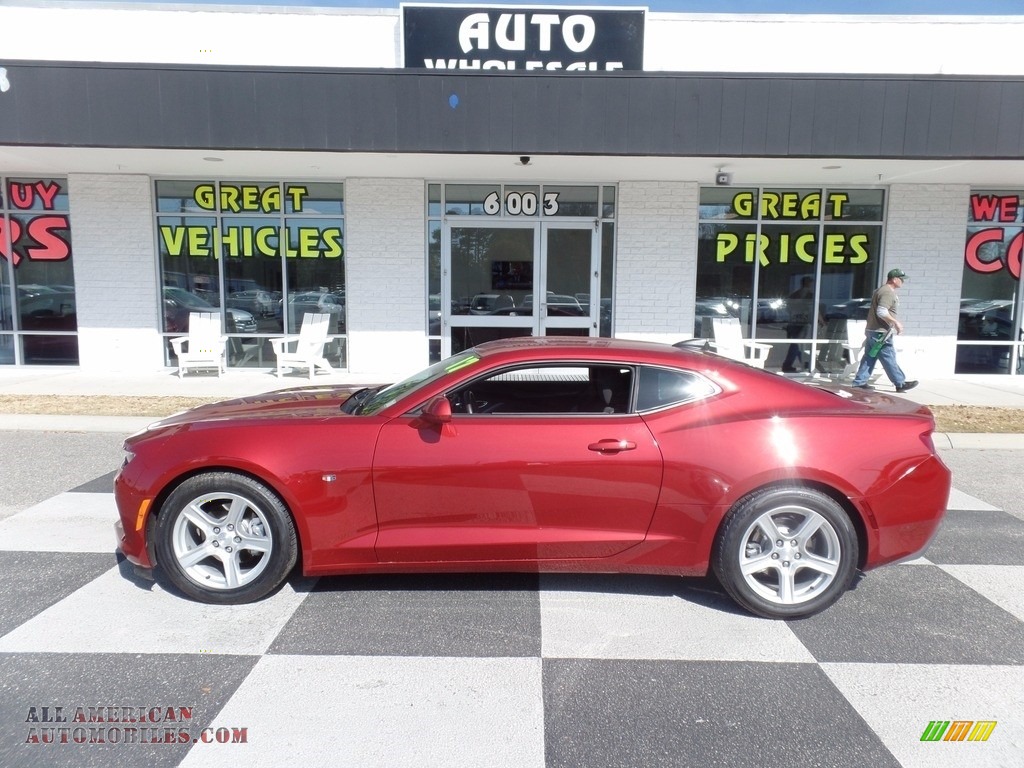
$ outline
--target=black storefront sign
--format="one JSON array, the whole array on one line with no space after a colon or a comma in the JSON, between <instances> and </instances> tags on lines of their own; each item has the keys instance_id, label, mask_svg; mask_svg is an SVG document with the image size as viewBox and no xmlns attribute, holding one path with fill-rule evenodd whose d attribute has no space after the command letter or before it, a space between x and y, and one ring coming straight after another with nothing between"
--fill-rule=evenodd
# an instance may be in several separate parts
<instances>
[{"instance_id":1,"label":"black storefront sign","mask_svg":"<svg viewBox=\"0 0 1024 768\"><path fill-rule=\"evenodd\" d=\"M642 71L645 9L601 10L587 8L498 6L468 7L402 5L404 66L408 68L441 70L532 71L604 71L627 70Z\"/></svg>"}]
</instances>

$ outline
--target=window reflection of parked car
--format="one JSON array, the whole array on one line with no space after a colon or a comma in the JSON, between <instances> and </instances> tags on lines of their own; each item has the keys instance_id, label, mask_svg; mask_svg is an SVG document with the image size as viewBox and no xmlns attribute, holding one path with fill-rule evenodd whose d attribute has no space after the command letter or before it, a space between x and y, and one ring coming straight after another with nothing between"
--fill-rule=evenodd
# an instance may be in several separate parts
<instances>
[{"instance_id":1,"label":"window reflection of parked car","mask_svg":"<svg viewBox=\"0 0 1024 768\"><path fill-rule=\"evenodd\" d=\"M850 319L861 320L866 319L871 303L871 297L852 298L846 301L837 303L830 305L825 314L826 320L843 319Z\"/></svg>"},{"instance_id":2,"label":"window reflection of parked car","mask_svg":"<svg viewBox=\"0 0 1024 768\"><path fill-rule=\"evenodd\" d=\"M789 311L786 300L781 298L764 298L758 299L757 306L757 321L760 323L784 323L789 321Z\"/></svg>"},{"instance_id":3,"label":"window reflection of parked car","mask_svg":"<svg viewBox=\"0 0 1024 768\"><path fill-rule=\"evenodd\" d=\"M469 310L469 314L474 315L481 315L494 314L502 310L512 309L516 305L511 295L505 294L477 294L472 299Z\"/></svg>"},{"instance_id":4,"label":"window reflection of parked car","mask_svg":"<svg viewBox=\"0 0 1024 768\"><path fill-rule=\"evenodd\" d=\"M164 287L164 308L165 332L186 333L188 329L190 312L219 312L219 308L193 293L174 287ZM249 312L241 308L227 307L227 333L255 333L257 329L256 318Z\"/></svg>"},{"instance_id":5,"label":"window reflection of parked car","mask_svg":"<svg viewBox=\"0 0 1024 768\"><path fill-rule=\"evenodd\" d=\"M29 296L19 295L19 310L22 330L49 332L55 335L26 335L23 341L25 362L55 362L78 363L78 348L77 337L72 335L77 329L76 299L73 291L44 290Z\"/></svg>"},{"instance_id":6,"label":"window reflection of parked car","mask_svg":"<svg viewBox=\"0 0 1024 768\"><path fill-rule=\"evenodd\" d=\"M274 300L270 292L262 290L248 290L231 293L227 298L226 305L230 308L244 309L257 317L263 318L272 316L276 313Z\"/></svg>"},{"instance_id":7,"label":"window reflection of parked car","mask_svg":"<svg viewBox=\"0 0 1024 768\"><path fill-rule=\"evenodd\" d=\"M694 337L711 336L711 319L716 318L723 318L732 316L726 299L722 297L696 298L695 307L695 322ZM707 318L707 329L704 328L705 324Z\"/></svg>"},{"instance_id":8,"label":"window reflection of parked car","mask_svg":"<svg viewBox=\"0 0 1024 768\"><path fill-rule=\"evenodd\" d=\"M305 291L291 295L288 303L291 328L292 333L299 331L304 313L330 314L329 333L335 333L344 332L345 324L345 306L342 299L332 293L312 291Z\"/></svg>"},{"instance_id":9,"label":"window reflection of parked car","mask_svg":"<svg viewBox=\"0 0 1024 768\"><path fill-rule=\"evenodd\" d=\"M73 331L77 329L75 292L45 291L29 296L19 296L19 306L22 329L38 331Z\"/></svg>"},{"instance_id":10,"label":"window reflection of parked car","mask_svg":"<svg viewBox=\"0 0 1024 768\"><path fill-rule=\"evenodd\" d=\"M961 303L959 319L959 339L993 339L1008 340L1013 338L1013 301L996 299L983 300L975 299L963 299Z\"/></svg>"},{"instance_id":11,"label":"window reflection of parked car","mask_svg":"<svg viewBox=\"0 0 1024 768\"><path fill-rule=\"evenodd\" d=\"M28 298L48 293L50 294L59 292L58 288L45 285L35 284L18 284L17 289L19 298Z\"/></svg>"},{"instance_id":12,"label":"window reflection of parked car","mask_svg":"<svg viewBox=\"0 0 1024 768\"><path fill-rule=\"evenodd\" d=\"M551 292L547 292L545 298L548 315L561 316L585 316L590 313L584 310L578 299L574 296L558 294ZM523 301L524 306L532 309L533 301L533 295L527 295Z\"/></svg>"}]
</instances>

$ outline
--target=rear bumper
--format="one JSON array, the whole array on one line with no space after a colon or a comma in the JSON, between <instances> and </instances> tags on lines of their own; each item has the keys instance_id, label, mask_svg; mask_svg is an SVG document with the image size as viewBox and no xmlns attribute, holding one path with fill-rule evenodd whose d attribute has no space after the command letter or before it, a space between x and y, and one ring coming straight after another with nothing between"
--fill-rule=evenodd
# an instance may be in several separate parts
<instances>
[{"instance_id":1,"label":"rear bumper","mask_svg":"<svg viewBox=\"0 0 1024 768\"><path fill-rule=\"evenodd\" d=\"M951 473L938 456L933 455L902 477L885 491L864 499L874 524L873 537L869 531L869 549L865 569L920 556L926 549L937 532L946 510L951 486Z\"/></svg>"}]
</instances>

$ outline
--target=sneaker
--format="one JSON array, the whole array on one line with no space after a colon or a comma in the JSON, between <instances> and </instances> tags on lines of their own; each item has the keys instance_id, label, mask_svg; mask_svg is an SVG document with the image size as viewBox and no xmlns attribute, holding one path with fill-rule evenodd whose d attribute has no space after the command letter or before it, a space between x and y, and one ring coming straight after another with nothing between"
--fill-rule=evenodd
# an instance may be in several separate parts
<instances>
[{"instance_id":1,"label":"sneaker","mask_svg":"<svg viewBox=\"0 0 1024 768\"><path fill-rule=\"evenodd\" d=\"M866 383L865 384L857 385L853 385L854 389L855 388L866 390L872 390L875 388L871 385Z\"/></svg>"},{"instance_id":2,"label":"sneaker","mask_svg":"<svg viewBox=\"0 0 1024 768\"><path fill-rule=\"evenodd\" d=\"M913 380L915 381L906 381L901 385L896 387L896 392L900 393L908 391L914 388L918 385L919 381Z\"/></svg>"}]
</instances>

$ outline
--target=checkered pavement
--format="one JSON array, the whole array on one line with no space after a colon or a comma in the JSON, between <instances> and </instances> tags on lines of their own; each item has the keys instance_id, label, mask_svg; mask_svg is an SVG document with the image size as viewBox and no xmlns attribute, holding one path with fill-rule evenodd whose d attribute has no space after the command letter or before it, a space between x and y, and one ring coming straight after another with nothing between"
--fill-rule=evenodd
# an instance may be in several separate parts
<instances>
[{"instance_id":1,"label":"checkered pavement","mask_svg":"<svg viewBox=\"0 0 1024 768\"><path fill-rule=\"evenodd\" d=\"M294 578L275 595L254 605L219 607L189 602L163 584L141 581L113 551L114 504L108 475L0 521L0 766L488 766L872 766L1022 766L1024 756L1024 521L955 490L950 512L924 559L871 572L826 613L803 621L774 622L742 614L711 580L615 575L418 575ZM920 741L930 721L996 721L988 741Z\"/></svg>"}]
</instances>

